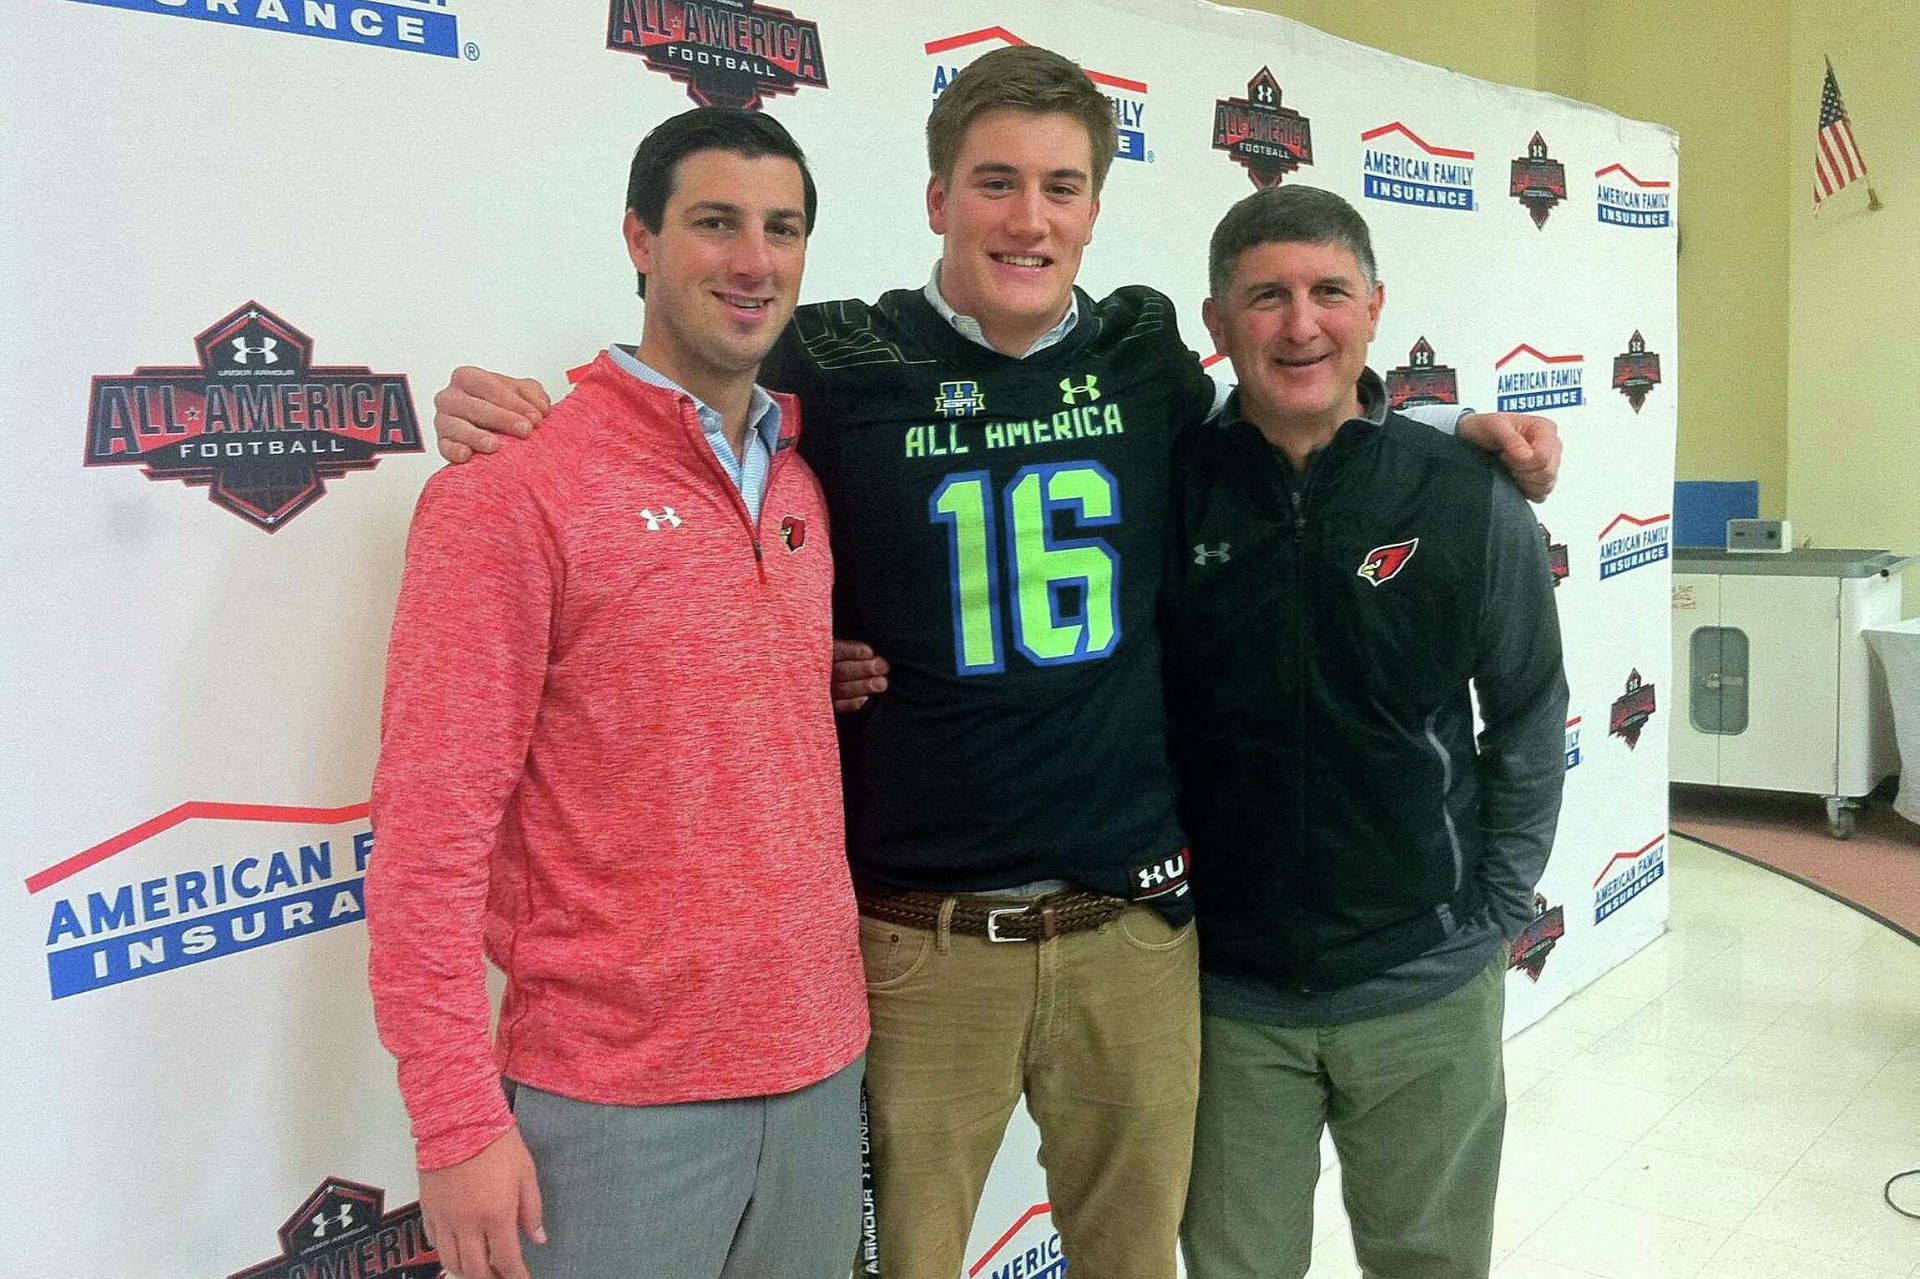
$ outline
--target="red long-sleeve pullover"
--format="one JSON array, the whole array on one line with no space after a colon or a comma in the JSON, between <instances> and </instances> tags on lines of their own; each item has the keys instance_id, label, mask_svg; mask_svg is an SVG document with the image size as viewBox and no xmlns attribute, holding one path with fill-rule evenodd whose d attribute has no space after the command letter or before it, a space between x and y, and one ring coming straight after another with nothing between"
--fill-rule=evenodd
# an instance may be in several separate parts
<instances>
[{"instance_id":1,"label":"red long-sleeve pullover","mask_svg":"<svg viewBox=\"0 0 1920 1279\"><path fill-rule=\"evenodd\" d=\"M423 1170L470 1158L511 1127L500 1076L585 1101L644 1105L786 1092L825 1079L862 1051L867 1021L830 704L832 566L821 490L792 447L800 420L789 399L758 528L718 464L687 397L642 383L601 356L530 439L432 477L416 509L388 659L381 750L372 797L377 846L367 876L370 976L380 1037L394 1055ZM495 1039L489 1043L484 951L508 978Z\"/></svg>"}]
</instances>

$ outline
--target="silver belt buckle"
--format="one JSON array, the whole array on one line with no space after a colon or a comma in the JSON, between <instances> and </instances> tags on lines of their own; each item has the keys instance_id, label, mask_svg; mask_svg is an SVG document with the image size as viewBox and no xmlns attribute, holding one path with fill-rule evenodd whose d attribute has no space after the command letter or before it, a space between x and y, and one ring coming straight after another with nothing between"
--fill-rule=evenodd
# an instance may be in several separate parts
<instances>
[{"instance_id":1,"label":"silver belt buckle","mask_svg":"<svg viewBox=\"0 0 1920 1279\"><path fill-rule=\"evenodd\" d=\"M1018 907L990 909L987 913L986 935L989 941L997 943L1019 943L1030 939L1008 936L1001 936L998 931L999 919L1003 916L1024 914L1030 910L1030 906L1024 905Z\"/></svg>"}]
</instances>

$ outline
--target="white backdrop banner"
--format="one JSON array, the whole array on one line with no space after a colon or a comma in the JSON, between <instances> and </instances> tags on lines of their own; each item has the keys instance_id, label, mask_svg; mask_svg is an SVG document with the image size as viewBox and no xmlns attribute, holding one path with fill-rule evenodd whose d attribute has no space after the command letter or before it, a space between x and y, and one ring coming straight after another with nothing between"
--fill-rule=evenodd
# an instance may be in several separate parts
<instances>
[{"instance_id":1,"label":"white backdrop banner","mask_svg":"<svg viewBox=\"0 0 1920 1279\"><path fill-rule=\"evenodd\" d=\"M1140 281L1169 293L1198 346L1207 236L1220 212L1256 185L1307 182L1346 194L1372 222L1388 299L1373 359L1400 404L1433 400L1552 413L1568 443L1561 490L1539 510L1556 563L1572 699L1562 831L1510 979L1509 1030L1522 1026L1658 934L1667 915L1665 779L1670 502L1676 395L1676 138L1665 129L1397 59L1274 17L1163 0L877 6L850 0L571 0L19 0L0 11L6 143L0 393L12 424L0 462L0 515L9 574L0 858L1 1253L50 1276L429 1277L439 1270L420 1233L408 1130L365 994L361 880L376 843L366 821L385 641L413 499L437 462L422 431L430 394L462 361L542 376L559 393L563 370L641 326L618 229L631 150L649 126L699 100L772 111L810 151L822 196L804 300L921 283L940 249L924 218L924 115L957 70L991 47L1033 41L1075 57L1112 99L1121 141L1082 282L1095 294ZM1063 1270L1026 1117L1018 1114L977 1223L968 1276L1033 1279Z\"/></svg>"}]
</instances>

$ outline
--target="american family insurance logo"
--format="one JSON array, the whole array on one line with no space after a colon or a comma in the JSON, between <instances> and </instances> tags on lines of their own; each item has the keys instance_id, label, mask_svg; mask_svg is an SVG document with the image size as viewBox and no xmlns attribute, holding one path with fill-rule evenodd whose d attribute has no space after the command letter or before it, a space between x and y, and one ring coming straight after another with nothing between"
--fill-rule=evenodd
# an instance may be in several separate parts
<instances>
[{"instance_id":1,"label":"american family insurance logo","mask_svg":"<svg viewBox=\"0 0 1920 1279\"><path fill-rule=\"evenodd\" d=\"M1068 1271L1068 1263L1062 1251L1059 1237L1050 1220L1050 1204L1040 1203L1029 1207L997 1241L969 1266L966 1279L1057 1279Z\"/></svg>"},{"instance_id":2,"label":"american family insurance logo","mask_svg":"<svg viewBox=\"0 0 1920 1279\"><path fill-rule=\"evenodd\" d=\"M1402 122L1395 121L1361 133L1363 156L1363 194L1365 198L1425 208L1471 211L1475 208L1473 182L1475 152L1432 145Z\"/></svg>"},{"instance_id":3,"label":"american family insurance logo","mask_svg":"<svg viewBox=\"0 0 1920 1279\"><path fill-rule=\"evenodd\" d=\"M263 31L323 38L351 44L452 58L478 59L479 46L459 40L458 20L448 0L401 0L397 3L370 0L88 0L70 0L75 3L198 20Z\"/></svg>"},{"instance_id":4,"label":"american family insurance logo","mask_svg":"<svg viewBox=\"0 0 1920 1279\"><path fill-rule=\"evenodd\" d=\"M228 1279L433 1279L444 1274L436 1252L427 1239L418 1202L410 1203L390 1213L384 1212L385 1194L382 1189L329 1176L277 1231L282 1255L230 1275Z\"/></svg>"},{"instance_id":5,"label":"american family insurance logo","mask_svg":"<svg viewBox=\"0 0 1920 1279\"><path fill-rule=\"evenodd\" d=\"M1582 763L1581 738L1582 717L1575 716L1565 722L1565 770L1570 771Z\"/></svg>"},{"instance_id":6,"label":"american family insurance logo","mask_svg":"<svg viewBox=\"0 0 1920 1279\"><path fill-rule=\"evenodd\" d=\"M364 366L323 366L312 363L312 339L257 303L249 301L195 337L197 365L138 367L132 374L95 376L92 384L84 465L140 465L150 479L177 480L208 488L210 501L271 533L325 495L325 480L374 467L385 453L418 453L423 447L407 378L401 373L377 373Z\"/></svg>"},{"instance_id":7,"label":"american family insurance logo","mask_svg":"<svg viewBox=\"0 0 1920 1279\"><path fill-rule=\"evenodd\" d=\"M1624 512L1615 516L1599 534L1600 580L1604 580L1668 559L1671 541L1671 514L1664 513L1642 518Z\"/></svg>"},{"instance_id":8,"label":"american family insurance logo","mask_svg":"<svg viewBox=\"0 0 1920 1279\"><path fill-rule=\"evenodd\" d=\"M1421 336L1410 350L1407 364L1389 369L1384 377L1390 409L1397 410L1414 405L1459 403L1456 369L1437 363L1434 349L1425 337Z\"/></svg>"},{"instance_id":9,"label":"american family insurance logo","mask_svg":"<svg viewBox=\"0 0 1920 1279\"><path fill-rule=\"evenodd\" d=\"M1646 350L1646 341L1637 329L1631 336L1626 351L1614 357L1612 385L1627 398L1632 409L1638 413L1652 388L1661 382L1660 355Z\"/></svg>"},{"instance_id":10,"label":"american family insurance logo","mask_svg":"<svg viewBox=\"0 0 1920 1279\"><path fill-rule=\"evenodd\" d=\"M606 48L642 56L648 67L684 85L691 100L700 105L760 110L769 96L796 94L801 87L829 87L818 25L783 9L758 4L755 0L610 0Z\"/></svg>"},{"instance_id":11,"label":"american family insurance logo","mask_svg":"<svg viewBox=\"0 0 1920 1279\"><path fill-rule=\"evenodd\" d=\"M1531 138L1525 155L1512 160L1510 166L1510 195L1526 208L1537 228L1543 228L1553 207L1568 196L1564 163L1550 156L1542 135L1537 131Z\"/></svg>"},{"instance_id":12,"label":"american family insurance logo","mask_svg":"<svg viewBox=\"0 0 1920 1279\"><path fill-rule=\"evenodd\" d=\"M1155 156L1148 144L1146 115L1148 86L1144 81L1106 71L1087 69L1084 74L1107 98L1112 107L1117 129L1116 159L1151 163ZM993 26L925 42L924 53L936 59L932 77L932 98L938 99L964 65L956 59L975 56L997 46L1024 46L1027 42L1003 26Z\"/></svg>"},{"instance_id":13,"label":"american family insurance logo","mask_svg":"<svg viewBox=\"0 0 1920 1279\"><path fill-rule=\"evenodd\" d=\"M1279 185L1285 176L1313 163L1310 119L1282 103L1282 89L1268 67L1262 67L1247 84L1246 97L1216 100L1212 145L1244 168L1257 189Z\"/></svg>"},{"instance_id":14,"label":"american family insurance logo","mask_svg":"<svg viewBox=\"0 0 1920 1279\"><path fill-rule=\"evenodd\" d=\"M27 893L43 903L44 949L52 999L57 1000L290 941L364 919L363 879L373 846L367 803L331 808L192 802L182 804L27 877ZM166 838L177 826L199 821L300 826L305 843L274 848L255 830L247 841L223 837L216 852L213 841Z\"/></svg>"},{"instance_id":15,"label":"american family insurance logo","mask_svg":"<svg viewBox=\"0 0 1920 1279\"><path fill-rule=\"evenodd\" d=\"M1529 344L1524 343L1512 349L1496 363L1498 410L1504 412L1532 413L1579 406L1584 403L1583 388L1584 356L1577 354L1548 354Z\"/></svg>"},{"instance_id":16,"label":"american family insurance logo","mask_svg":"<svg viewBox=\"0 0 1920 1279\"><path fill-rule=\"evenodd\" d=\"M1663 228L1671 225L1671 182L1664 180L1644 180L1636 176L1622 164L1614 163L1596 171L1596 209L1599 222L1622 227L1645 229Z\"/></svg>"},{"instance_id":17,"label":"american family insurance logo","mask_svg":"<svg viewBox=\"0 0 1920 1279\"><path fill-rule=\"evenodd\" d=\"M1632 852L1617 852L1612 855L1594 882L1595 892L1595 925L1601 923L1665 875L1666 837L1658 836Z\"/></svg>"}]
</instances>

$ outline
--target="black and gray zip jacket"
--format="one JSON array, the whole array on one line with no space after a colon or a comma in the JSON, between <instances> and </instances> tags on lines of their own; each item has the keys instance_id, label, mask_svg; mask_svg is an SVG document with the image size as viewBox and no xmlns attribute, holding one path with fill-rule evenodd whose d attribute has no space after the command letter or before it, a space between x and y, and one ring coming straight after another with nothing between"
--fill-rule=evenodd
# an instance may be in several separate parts
<instances>
[{"instance_id":1,"label":"black and gray zip jacket","mask_svg":"<svg viewBox=\"0 0 1920 1279\"><path fill-rule=\"evenodd\" d=\"M1496 458L1387 411L1381 382L1369 369L1359 383L1364 416L1348 421L1300 475L1238 412L1237 394L1214 423L1183 433L1175 449L1174 533L1164 596L1167 684L1205 968L1226 977L1253 977L1298 994L1341 990L1444 946L1461 928L1490 916L1510 938L1532 917L1532 891L1551 849L1564 777L1564 724L1568 696L1549 564L1538 524ZM1478 696L1485 727L1476 743L1469 685Z\"/></svg>"}]
</instances>

